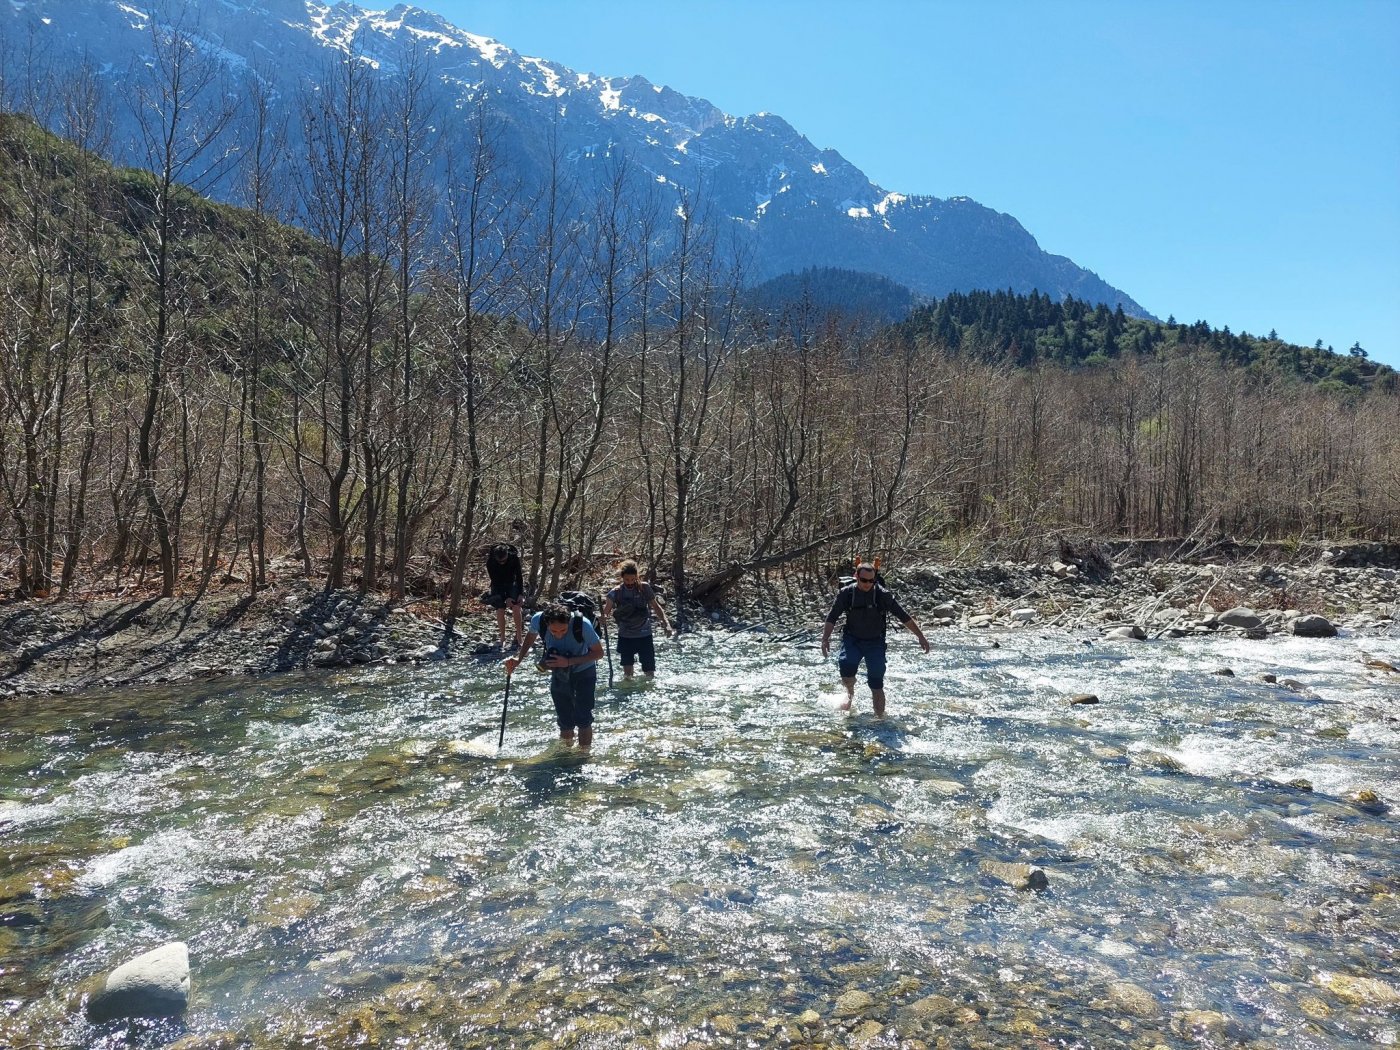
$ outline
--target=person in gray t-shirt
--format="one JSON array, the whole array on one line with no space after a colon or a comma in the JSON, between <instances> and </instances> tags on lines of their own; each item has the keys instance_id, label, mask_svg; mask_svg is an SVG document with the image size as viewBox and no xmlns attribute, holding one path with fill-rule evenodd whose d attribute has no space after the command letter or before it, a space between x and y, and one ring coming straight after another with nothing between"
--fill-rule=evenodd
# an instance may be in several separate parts
<instances>
[{"instance_id":1,"label":"person in gray t-shirt","mask_svg":"<svg viewBox=\"0 0 1400 1050\"><path fill-rule=\"evenodd\" d=\"M604 624L611 615L617 626L617 648L625 679L632 679L635 662L640 658L644 675L648 678L654 678L656 665L652 621L653 613L669 637L674 634L663 606L650 585L640 581L638 563L629 559L620 566L620 585L606 592L600 622Z\"/></svg>"}]
</instances>

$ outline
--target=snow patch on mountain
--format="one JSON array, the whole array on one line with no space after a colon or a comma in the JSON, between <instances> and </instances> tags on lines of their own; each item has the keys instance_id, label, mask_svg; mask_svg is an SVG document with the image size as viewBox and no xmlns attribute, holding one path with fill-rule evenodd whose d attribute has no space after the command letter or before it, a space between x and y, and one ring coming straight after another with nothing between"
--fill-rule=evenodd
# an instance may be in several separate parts
<instances>
[{"instance_id":1,"label":"snow patch on mountain","mask_svg":"<svg viewBox=\"0 0 1400 1050\"><path fill-rule=\"evenodd\" d=\"M575 71L543 58L523 56L490 37L470 33L419 7L402 4L369 11L344 0L162 0L158 15L151 0L0 0L0 30L44 25L53 14L64 32L46 31L46 43L62 61L89 61L114 81L144 58L151 23L167 12L180 18L198 47L238 77L248 77L253 59L284 108L308 88L315 90L327 67L325 48L355 55L385 79L399 72L409 47L425 60L432 106L454 117L443 122L447 139L460 135L463 115L485 98L505 131L503 163L518 165L521 182L548 177L538 161L552 136L585 181L604 158L622 155L668 196L702 188L710 210L745 224L754 234L752 275L757 279L816 265L880 273L925 295L942 295L952 288L1011 287L1106 301L1139 315L1142 308L1086 270L1044 252L1018 222L966 198L912 197L884 190L834 149L819 149L780 116L766 111L740 117L724 112L710 102L636 76L611 77ZM75 9L85 13L76 25L63 24ZM136 137L131 126L117 130L129 141Z\"/></svg>"},{"instance_id":2,"label":"snow patch on mountain","mask_svg":"<svg viewBox=\"0 0 1400 1050\"><path fill-rule=\"evenodd\" d=\"M131 28L139 30L143 30L147 28L149 21L149 14L134 7L128 5L117 3L117 8L135 20L129 23Z\"/></svg>"}]
</instances>

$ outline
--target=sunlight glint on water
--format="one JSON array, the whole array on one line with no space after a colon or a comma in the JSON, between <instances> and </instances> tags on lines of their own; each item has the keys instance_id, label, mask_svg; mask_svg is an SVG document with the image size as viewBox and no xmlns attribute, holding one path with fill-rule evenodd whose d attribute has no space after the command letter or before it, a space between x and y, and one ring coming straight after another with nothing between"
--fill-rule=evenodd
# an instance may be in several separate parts
<instances>
[{"instance_id":1,"label":"sunlight glint on water","mask_svg":"<svg viewBox=\"0 0 1400 1050\"><path fill-rule=\"evenodd\" d=\"M503 755L493 757L502 678L492 667L455 665L73 699L14 702L1 735L0 824L6 880L64 866L76 877L19 902L21 918L2 927L4 1036L41 1045L120 1045L68 1012L66 992L88 976L171 938L190 942L196 984L189 1029L240 1031L256 1045L327 1044L373 1028L373 1039L482 1046L560 1038L591 1046L850 1041L856 1023L883 1024L885 1036L1012 1039L1018 1022L1071 1045L1188 1044L1186 1011L1212 1011L1230 1039L1303 1047L1364 1046L1396 1037L1394 1017L1323 988L1324 972L1396 980L1396 827L1392 814L1354 805L1346 795L1365 789L1400 799L1396 686L1364 671L1357 641L1196 641L1120 647L1031 634L941 637L927 658L896 637L888 682L892 717L841 716L834 667L815 651L745 636L701 635L663 650L661 681L602 693L598 745L588 759L554 749L545 678L517 676ZM990 877L982 864L1032 862L1049 873L1048 892L1019 892ZM1159 1017L1128 1015L1111 1000L1112 982L1131 982L1155 996ZM935 994L978 1010L973 1028L917 1006ZM1260 683L1263 670L1304 681L1311 695ZM1397 642L1368 640L1369 654L1400 661ZM869 994L855 1017L838 1017L851 992ZM1069 694L1099 693L1096 707L1069 708Z\"/></svg>"}]
</instances>

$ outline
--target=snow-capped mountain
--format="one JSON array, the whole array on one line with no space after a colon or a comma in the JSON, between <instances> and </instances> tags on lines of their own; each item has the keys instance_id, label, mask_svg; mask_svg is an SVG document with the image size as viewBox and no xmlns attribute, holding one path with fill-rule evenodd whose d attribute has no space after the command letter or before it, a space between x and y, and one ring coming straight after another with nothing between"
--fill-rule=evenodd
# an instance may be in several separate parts
<instances>
[{"instance_id":1,"label":"snow-capped mountain","mask_svg":"<svg viewBox=\"0 0 1400 1050\"><path fill-rule=\"evenodd\" d=\"M165 19L184 10L186 28L235 77L263 76L286 107L328 68L329 49L354 49L381 75L390 77L412 44L426 63L437 112L445 115L441 150L452 150L471 102L485 92L505 131L502 142L517 176L527 184L537 180L553 148L581 175L607 157L622 153L660 188L702 188L713 213L728 217L749 242L753 282L816 265L882 274L926 296L982 288L1045 292L1122 306L1130 315L1146 313L1131 298L1068 259L1046 253L1016 220L965 197L947 199L894 193L875 184L833 149L819 149L779 116L763 113L740 118L639 76L606 78L520 54L499 42L455 27L433 12L402 4L382 11L307 0L159 0ZM12 56L41 53L60 66L87 60L101 70L117 97L151 48L149 0L0 0L0 46Z\"/></svg>"}]
</instances>

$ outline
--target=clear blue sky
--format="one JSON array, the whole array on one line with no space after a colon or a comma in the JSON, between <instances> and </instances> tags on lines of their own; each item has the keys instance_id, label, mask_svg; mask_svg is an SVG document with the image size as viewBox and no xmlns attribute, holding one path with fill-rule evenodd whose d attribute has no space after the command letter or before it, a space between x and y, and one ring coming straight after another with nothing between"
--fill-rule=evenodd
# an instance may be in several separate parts
<instances>
[{"instance_id":1,"label":"clear blue sky","mask_svg":"<svg viewBox=\"0 0 1400 1050\"><path fill-rule=\"evenodd\" d=\"M609 0L417 0L460 26L524 52L605 76L640 74L737 114L779 113L818 146L835 148L886 190L968 197L1018 218L1047 251L1067 256L1124 290L1155 314L1310 343L1318 339L1342 352L1358 341L1375 357L1400 368L1400 0L1219 0L1214 2L891 0L878 4L814 0Z\"/></svg>"}]
</instances>

